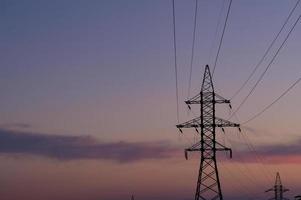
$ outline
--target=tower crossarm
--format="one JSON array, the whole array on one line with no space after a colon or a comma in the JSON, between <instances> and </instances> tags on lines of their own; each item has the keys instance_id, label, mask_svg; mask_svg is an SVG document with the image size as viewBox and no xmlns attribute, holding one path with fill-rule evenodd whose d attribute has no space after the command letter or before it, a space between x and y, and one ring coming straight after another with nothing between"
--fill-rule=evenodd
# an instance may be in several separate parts
<instances>
[{"instance_id":1,"label":"tower crossarm","mask_svg":"<svg viewBox=\"0 0 301 200\"><path fill-rule=\"evenodd\" d=\"M229 151L230 153L230 158L232 158L232 149L225 146L216 141L215 144L216 144L215 147L216 145L216 150L219 151Z\"/></svg>"},{"instance_id":2,"label":"tower crossarm","mask_svg":"<svg viewBox=\"0 0 301 200\"><path fill-rule=\"evenodd\" d=\"M234 123L224 119L216 117L215 122L215 126L218 127L240 127L240 124Z\"/></svg>"},{"instance_id":3,"label":"tower crossarm","mask_svg":"<svg viewBox=\"0 0 301 200\"><path fill-rule=\"evenodd\" d=\"M185 158L188 159L188 152L201 151L215 150L216 151L229 151L230 153L230 158L232 158L232 149L225 146L216 141L215 142L215 149L207 148L202 148L201 142L198 142L194 144L190 147L185 149Z\"/></svg>"},{"instance_id":4,"label":"tower crossarm","mask_svg":"<svg viewBox=\"0 0 301 200\"><path fill-rule=\"evenodd\" d=\"M267 190L264 192L269 192L274 191L274 188L271 188Z\"/></svg>"},{"instance_id":5,"label":"tower crossarm","mask_svg":"<svg viewBox=\"0 0 301 200\"><path fill-rule=\"evenodd\" d=\"M210 101L203 100L203 103L218 103L220 104L225 103L230 104L230 100L228 100L221 96L215 93L215 98L214 102ZM188 105L193 104L201 104L201 93L200 93L195 96L191 98L184 102ZM213 94L210 92L202 92L202 93L205 97L207 95L208 97L209 93Z\"/></svg>"},{"instance_id":6,"label":"tower crossarm","mask_svg":"<svg viewBox=\"0 0 301 200\"><path fill-rule=\"evenodd\" d=\"M185 122L181 124L176 125L177 128L196 128L201 127L201 119L202 118L198 117L196 118L195 118L186 122Z\"/></svg>"},{"instance_id":7,"label":"tower crossarm","mask_svg":"<svg viewBox=\"0 0 301 200\"><path fill-rule=\"evenodd\" d=\"M223 119L221 118L217 118L216 116L215 123L216 124L201 124L201 118L199 117L193 119L188 121L181 124L176 125L176 127L180 129L183 128L190 128L207 127L214 127L212 126L219 127L240 127L240 125Z\"/></svg>"}]
</instances>

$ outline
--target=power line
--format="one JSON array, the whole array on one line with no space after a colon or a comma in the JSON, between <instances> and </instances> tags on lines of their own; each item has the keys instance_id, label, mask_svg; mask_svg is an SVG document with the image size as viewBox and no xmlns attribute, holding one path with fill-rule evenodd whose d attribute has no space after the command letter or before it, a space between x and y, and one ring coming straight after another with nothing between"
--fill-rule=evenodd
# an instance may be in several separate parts
<instances>
[{"instance_id":1,"label":"power line","mask_svg":"<svg viewBox=\"0 0 301 200\"><path fill-rule=\"evenodd\" d=\"M197 18L198 4L198 0L195 0L195 4L194 21L193 35L192 42L192 48L190 64L189 82L188 89L188 95L187 95L189 98L190 94L191 86L192 72L194 56L195 42L196 28L197 22Z\"/></svg>"},{"instance_id":2,"label":"power line","mask_svg":"<svg viewBox=\"0 0 301 200\"><path fill-rule=\"evenodd\" d=\"M261 164L262 168L263 169L259 171L262 172L263 172L263 176L261 176L266 178L264 179L268 182L272 181L271 180L270 176L269 171L266 167L263 162L263 160L262 158L256 150L253 144L249 138L248 139L247 135L244 135L243 132L238 132L238 134L240 134L243 138L247 147L248 147L249 151L254 153L256 162L260 164ZM237 121L241 121L238 118L238 117L236 114L234 115ZM241 139L239 136L238 138L241 140Z\"/></svg>"},{"instance_id":3,"label":"power line","mask_svg":"<svg viewBox=\"0 0 301 200\"><path fill-rule=\"evenodd\" d=\"M176 92L176 102L177 106L176 104L177 112L177 120L179 124L179 103L178 86L178 80L177 63L177 56L176 39L176 26L175 9L175 5L174 0L172 0L172 4L173 18L173 39L174 55L174 62L175 76Z\"/></svg>"},{"instance_id":4,"label":"power line","mask_svg":"<svg viewBox=\"0 0 301 200\"><path fill-rule=\"evenodd\" d=\"M243 139L249 150L249 151L254 153L256 162L260 164L261 164L262 168L262 170L259 170L262 174L266 181L269 182L271 181L270 176L269 170L265 167L264 163L261 156L259 155L254 146L250 140L250 139L246 138L248 137L246 136L242 133L239 134L241 134Z\"/></svg>"},{"instance_id":5,"label":"power line","mask_svg":"<svg viewBox=\"0 0 301 200\"><path fill-rule=\"evenodd\" d=\"M226 28L229 15L232 3L232 0L230 0L228 8L226 17L222 33L220 40L218 49L214 65L212 73L212 77L214 74L215 70L219 55L223 39L225 31Z\"/></svg>"},{"instance_id":6,"label":"power line","mask_svg":"<svg viewBox=\"0 0 301 200\"><path fill-rule=\"evenodd\" d=\"M208 60L210 60L207 62L210 62L212 55L212 53L214 45L214 41L217 36L218 30L219 27L221 22L222 16L222 12L224 8L225 2L225 0L223 0L223 2L221 8L219 12L217 24L215 29L214 40L212 40L212 44L211 44L209 56Z\"/></svg>"},{"instance_id":7,"label":"power line","mask_svg":"<svg viewBox=\"0 0 301 200\"><path fill-rule=\"evenodd\" d=\"M277 98L271 103L268 105L262 110L258 113L254 115L254 116L242 123L243 124L245 124L253 120L258 117L271 107L283 97L292 89L301 81L301 78L298 79L288 88Z\"/></svg>"},{"instance_id":8,"label":"power line","mask_svg":"<svg viewBox=\"0 0 301 200\"><path fill-rule=\"evenodd\" d=\"M232 143L230 139L227 138L227 140L230 144L230 148L234 150L236 152L236 156L240 161L241 165L243 166L245 170L243 170L238 164L238 168L241 170L242 174L252 182L252 184L257 185L255 184L259 182L258 180L256 175L255 177L253 173L251 174L252 171L248 166L243 158L243 156L241 156L237 153L239 152L235 147L234 143Z\"/></svg>"},{"instance_id":9,"label":"power line","mask_svg":"<svg viewBox=\"0 0 301 200\"><path fill-rule=\"evenodd\" d=\"M232 186L230 187L232 188L240 193L244 193L244 196L253 196L249 189L245 183L246 183L246 181L242 181L239 179L239 175L237 175L237 171L236 170L234 174L232 170L231 171L231 167L228 167L226 163L221 162L220 165L222 169L226 171L227 172L223 174L229 175L229 182L228 180L227 184Z\"/></svg>"},{"instance_id":10,"label":"power line","mask_svg":"<svg viewBox=\"0 0 301 200\"><path fill-rule=\"evenodd\" d=\"M231 100L239 94L243 88L244 88L251 78L255 73L258 68L262 63L265 59L267 55L276 41L286 25L293 13L298 5L300 1L301 0L298 0L293 8L290 12L281 28L266 50L264 54L259 61L251 73L246 80L238 90L232 95Z\"/></svg>"},{"instance_id":11,"label":"power line","mask_svg":"<svg viewBox=\"0 0 301 200\"><path fill-rule=\"evenodd\" d=\"M248 94L239 105L237 109L233 112L229 119L233 117L233 115L237 113L238 111L247 100L254 91L257 86L263 78L268 70L272 65L275 59L284 45L294 29L299 21L301 17L301 15L299 15L299 16L293 25L289 32L286 36L284 40L280 46L277 50L275 54L267 66L264 71L259 78Z\"/></svg>"}]
</instances>

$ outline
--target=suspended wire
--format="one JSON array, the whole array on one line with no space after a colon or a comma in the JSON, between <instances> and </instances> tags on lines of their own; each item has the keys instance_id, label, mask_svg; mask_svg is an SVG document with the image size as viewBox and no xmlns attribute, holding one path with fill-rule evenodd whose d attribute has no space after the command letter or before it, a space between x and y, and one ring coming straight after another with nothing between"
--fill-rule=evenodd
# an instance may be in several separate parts
<instances>
[{"instance_id":1,"label":"suspended wire","mask_svg":"<svg viewBox=\"0 0 301 200\"><path fill-rule=\"evenodd\" d=\"M253 151L253 152L258 163L261 164L263 171L262 169L263 175L264 176L265 176L269 182L272 182L272 178L271 177L273 176L270 171L270 170L267 169L263 161L262 156L258 155L260 154L258 153L250 139L245 134L241 133L242 136L246 143L248 147L251 152Z\"/></svg>"},{"instance_id":2,"label":"suspended wire","mask_svg":"<svg viewBox=\"0 0 301 200\"><path fill-rule=\"evenodd\" d=\"M255 161L262 166L262 170L259 170L267 182L268 183L272 181L271 177L270 170L266 169L266 167L263 162L262 155L261 157L255 148L253 144L249 138L241 132L238 133L241 134L242 138L247 146L250 152L253 152L255 156ZM241 140L241 137L238 138ZM257 167L259 168L259 166Z\"/></svg>"},{"instance_id":3,"label":"suspended wire","mask_svg":"<svg viewBox=\"0 0 301 200\"><path fill-rule=\"evenodd\" d=\"M298 0L293 8L290 12L281 28L266 50L264 54L259 61L246 80L238 90L234 93L230 99L231 100L237 96L242 90L246 85L259 67L265 59L267 55L276 41L286 25L291 17L296 8L300 2L300 0Z\"/></svg>"},{"instance_id":4,"label":"suspended wire","mask_svg":"<svg viewBox=\"0 0 301 200\"><path fill-rule=\"evenodd\" d=\"M251 171L248 167L244 159L237 153L235 155L240 161L241 163L242 161L242 165L246 171L248 172L250 173L245 173L245 170L244 170L241 168L240 167L240 165L238 165L240 169L245 177L251 180L249 181L253 183L251 184L255 184L259 181L255 178L257 176L251 176ZM232 141L228 138L226 138L229 144L230 144L230 148L233 149L233 152L238 152L238 151L235 147L234 143L232 143Z\"/></svg>"},{"instance_id":5,"label":"suspended wire","mask_svg":"<svg viewBox=\"0 0 301 200\"><path fill-rule=\"evenodd\" d=\"M220 164L224 170L228 171L227 172L223 174L227 174L230 175L229 178L232 179L228 181L228 185L232 183L231 187L237 191L241 190L242 193L245 193L245 197L248 196L249 196L248 200L251 197L255 198L253 199L258 199L258 196L253 197L255 196L250 191L250 189L246 183L247 181L244 180L244 178L242 182L240 179L240 177L244 177L249 178L254 185L258 185L254 179L251 179L243 169L244 168L241 168L240 164L237 164L237 169L235 169L235 173L233 173L230 166L229 169L226 163L220 162ZM230 143L231 148L233 147L232 143L231 145ZM231 140L227 139L228 142L231 142L229 141ZM251 170L247 170L248 173ZM240 172L243 175L239 175ZM242 165L245 167L248 167L246 166Z\"/></svg>"},{"instance_id":6,"label":"suspended wire","mask_svg":"<svg viewBox=\"0 0 301 200\"><path fill-rule=\"evenodd\" d=\"M258 117L271 107L276 103L283 97L292 89L301 81L301 78L298 79L288 88L277 98L271 103L268 105L262 110L253 116L249 119L243 122L242 124L245 124L257 118Z\"/></svg>"},{"instance_id":7,"label":"suspended wire","mask_svg":"<svg viewBox=\"0 0 301 200\"><path fill-rule=\"evenodd\" d=\"M214 67L213 66L212 77L215 71L216 66L218 59L221 47L223 40L224 35L227 24L228 19L232 3L232 0L230 0L227 12L226 18L224 24L224 25L221 37L219 43L219 45L217 53L215 60Z\"/></svg>"},{"instance_id":8,"label":"suspended wire","mask_svg":"<svg viewBox=\"0 0 301 200\"><path fill-rule=\"evenodd\" d=\"M192 44L192 48L191 55L190 66L189 81L188 88L188 92L187 99L190 95L191 85L192 74L193 64L194 56L195 42L196 30L197 20L198 4L198 0L195 0L195 4L194 21L193 33Z\"/></svg>"},{"instance_id":9,"label":"suspended wire","mask_svg":"<svg viewBox=\"0 0 301 200\"><path fill-rule=\"evenodd\" d=\"M217 37L218 29L220 25L222 17L222 12L224 8L225 2L225 0L223 0L223 2L221 8L219 12L217 24L215 29L214 40L212 40L211 49L210 47L210 52L208 60L210 60L207 62L210 62L212 55L214 44L215 38Z\"/></svg>"},{"instance_id":10,"label":"suspended wire","mask_svg":"<svg viewBox=\"0 0 301 200\"><path fill-rule=\"evenodd\" d=\"M257 170L257 175L259 175L259 181L261 178L261 187L266 187L264 186L268 185L273 182L271 176L270 177L270 172L268 168L265 165L260 158L252 148L250 144L246 142L245 138L244 140L246 145L247 145L248 149L250 152L254 157L252 162L255 164L253 167L256 172Z\"/></svg>"},{"instance_id":11,"label":"suspended wire","mask_svg":"<svg viewBox=\"0 0 301 200\"><path fill-rule=\"evenodd\" d=\"M267 183L271 182L271 179L269 175L268 177L270 171L267 169L263 162L263 159L262 159L252 143L247 137L247 135L245 135L241 132L238 132L238 136L240 134L243 138L245 142L244 142L249 150L249 151L254 153L256 162L262 165L262 170L258 170L264 175L262 177L266 179L264 180L268 182ZM235 113L235 117L238 122L240 121L237 115ZM241 139L239 136L238 138L241 140Z\"/></svg>"},{"instance_id":12,"label":"suspended wire","mask_svg":"<svg viewBox=\"0 0 301 200\"><path fill-rule=\"evenodd\" d=\"M244 181L242 181L240 180L236 170L235 173L231 170L231 167L228 167L226 163L220 162L220 165L222 169L226 171L225 175L229 175L228 178L230 181L227 182L228 185L232 185L230 187L234 189L235 191L239 191L242 195L244 192L244 196L254 196L249 190L249 188L243 183L247 183Z\"/></svg>"},{"instance_id":13,"label":"suspended wire","mask_svg":"<svg viewBox=\"0 0 301 200\"><path fill-rule=\"evenodd\" d=\"M177 63L177 56L176 39L176 26L175 9L175 4L174 0L172 0L172 4L173 18L173 39L174 55L174 63L175 77L176 93L176 102L177 116L177 120L179 124L179 103L178 86L178 80Z\"/></svg>"},{"instance_id":14,"label":"suspended wire","mask_svg":"<svg viewBox=\"0 0 301 200\"><path fill-rule=\"evenodd\" d=\"M232 114L229 119L233 117L233 115L237 113L238 111L244 104L250 96L254 91L255 89L261 81L270 67L271 67L275 59L286 42L294 29L299 21L301 17L301 15L299 15L299 16L293 25L289 32L286 36L284 40L280 46L277 50L275 54L272 58L268 65L267 66L264 71L259 78L248 94L239 105L235 111Z\"/></svg>"},{"instance_id":15,"label":"suspended wire","mask_svg":"<svg viewBox=\"0 0 301 200\"><path fill-rule=\"evenodd\" d=\"M179 134L178 137L178 141L183 141L182 138L184 138L186 142L184 143L187 143L183 145L185 145L184 149L185 148L188 146L186 145L191 146L195 144L195 142L193 138L190 138L185 135L187 134Z\"/></svg>"},{"instance_id":16,"label":"suspended wire","mask_svg":"<svg viewBox=\"0 0 301 200\"><path fill-rule=\"evenodd\" d=\"M252 170L248 167L248 166L243 158L243 157L236 153L237 154L235 154L238 159L240 159L240 163L242 163L241 166L244 166L242 167L244 168L240 167L240 164L237 165L239 170L240 170L243 175L252 182L252 184L260 186L258 184L257 176L254 176L253 172L251 175ZM234 147L234 143L232 143L230 139L227 138L227 140L229 143L230 144L230 148L237 152L238 152L236 148Z\"/></svg>"},{"instance_id":17,"label":"suspended wire","mask_svg":"<svg viewBox=\"0 0 301 200\"><path fill-rule=\"evenodd\" d=\"M176 25L175 8L175 4L174 0L172 0L173 19L173 37L174 55L174 64L175 64L174 68L175 72L175 76L176 82L175 81L176 87L176 94L177 118L178 124L179 122L179 104L178 85L178 81L177 62L177 57L176 38ZM192 55L194 55L194 49L195 37L196 27L197 9L197 1L199 0L196 0L195 20L194 25L193 38L193 42ZM193 145L194 143L194 142L187 138L186 135L183 134L184 138L189 145ZM191 69L192 71L193 56L191 59ZM190 80L191 80L191 76L192 72L190 72Z\"/></svg>"}]
</instances>

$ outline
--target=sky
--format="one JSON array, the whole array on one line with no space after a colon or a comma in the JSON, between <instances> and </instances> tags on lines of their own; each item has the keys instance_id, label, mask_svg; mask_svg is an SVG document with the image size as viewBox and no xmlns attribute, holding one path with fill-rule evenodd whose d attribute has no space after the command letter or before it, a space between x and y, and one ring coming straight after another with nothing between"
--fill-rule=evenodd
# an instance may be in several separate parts
<instances>
[{"instance_id":1,"label":"sky","mask_svg":"<svg viewBox=\"0 0 301 200\"><path fill-rule=\"evenodd\" d=\"M172 5L170 0L139 1L135 0L87 0L26 0L0 0L0 141L0 195L2 200L54 200L112 200L129 199L133 193L138 200L190 200L194 198L200 154L194 153L186 161L182 151L199 138L194 130L187 130L181 135L177 129L174 63L172 21ZM267 199L272 195L263 192L273 186L276 172L280 172L283 184L290 189L286 196L290 198L301 193L301 176L300 172L301 156L301 135L300 118L301 86L297 84L289 93L258 118L242 126L242 133L235 129L227 128L224 134L218 129L217 139L233 149L233 160L228 159L224 153L218 153L220 176L225 199ZM233 0L231 10L214 77L215 92L229 99L244 82L262 56L295 4L297 0L247 0L241 1ZM231 121L244 122L270 103L300 77L301 26L299 22L257 88ZM199 92L205 64L213 65L223 24L218 25L219 13L225 19L228 0L199 0L196 32L195 53L192 70L191 95ZM184 103L188 96L189 74L195 1L175 0L180 122L184 122L199 114L198 108L193 106L193 113L188 111ZM262 73L295 21L301 13L301 5L299 5L282 33L261 66L241 93L231 100L233 109L237 107ZM218 107L217 115L226 119L229 117L229 108L224 105Z\"/></svg>"}]
</instances>

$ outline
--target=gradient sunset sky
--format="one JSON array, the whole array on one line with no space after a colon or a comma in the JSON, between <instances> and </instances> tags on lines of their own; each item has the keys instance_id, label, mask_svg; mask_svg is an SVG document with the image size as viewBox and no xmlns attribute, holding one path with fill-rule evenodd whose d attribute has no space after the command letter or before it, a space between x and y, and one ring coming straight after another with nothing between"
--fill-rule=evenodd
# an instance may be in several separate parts
<instances>
[{"instance_id":1,"label":"gradient sunset sky","mask_svg":"<svg viewBox=\"0 0 301 200\"><path fill-rule=\"evenodd\" d=\"M172 25L172 5L170 0L25 0L0 0L0 175L0 200L114 200L129 199L133 193L138 200L190 200L194 198L200 156L195 152L187 162L182 151L198 138L193 130L184 130L184 135L180 135L177 129L175 86ZM251 122L242 126L242 134L235 129L226 129L225 136L219 129L217 134L220 141L233 148L233 159L229 160L224 152L218 155L221 181L225 199L268 199L273 194L264 194L265 190L273 186L276 172L280 172L283 184L290 189L286 196L290 198L301 193L301 129L300 118L301 86L297 85L293 90L262 115ZM286 19L297 0L233 0L229 20L214 77L216 92L229 99L247 78ZM232 121L243 122L264 108L301 76L301 26L300 21L263 80ZM199 0L198 14L191 94L195 94L199 91L205 64L213 65L222 26L216 30L219 13L222 8L222 21L226 14L227 0ZM188 112L184 102L187 98L195 0L175 0L177 35L180 122L195 116ZM243 91L232 100L232 107L236 108L262 73L294 22L301 13L301 3L295 11L267 58ZM218 115L226 119L230 116L227 105L218 107ZM248 149L252 144L256 150L257 154ZM194 113L198 114L198 108L194 106Z\"/></svg>"}]
</instances>

